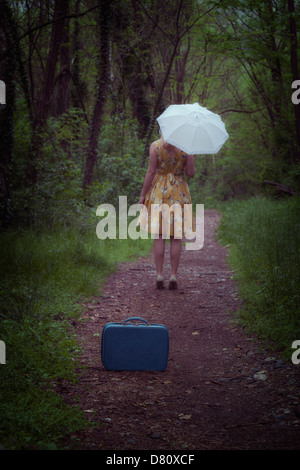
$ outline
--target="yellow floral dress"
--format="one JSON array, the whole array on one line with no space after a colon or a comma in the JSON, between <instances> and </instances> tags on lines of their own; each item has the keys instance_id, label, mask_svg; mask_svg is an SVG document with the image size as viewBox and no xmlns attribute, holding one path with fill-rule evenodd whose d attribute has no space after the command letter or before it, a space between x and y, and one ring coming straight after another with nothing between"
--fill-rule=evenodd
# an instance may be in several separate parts
<instances>
[{"instance_id":1,"label":"yellow floral dress","mask_svg":"<svg viewBox=\"0 0 300 470\"><path fill-rule=\"evenodd\" d=\"M190 193L187 181L185 175L185 167L187 156L183 151L179 150L175 156L170 155L162 146L162 140L157 140L156 145L157 167L155 175L150 188L145 196L144 207L140 214L139 221L141 229L156 235L163 234L163 238L170 235L179 238L190 236L194 228L194 223L192 213L192 205Z\"/></svg>"}]
</instances>

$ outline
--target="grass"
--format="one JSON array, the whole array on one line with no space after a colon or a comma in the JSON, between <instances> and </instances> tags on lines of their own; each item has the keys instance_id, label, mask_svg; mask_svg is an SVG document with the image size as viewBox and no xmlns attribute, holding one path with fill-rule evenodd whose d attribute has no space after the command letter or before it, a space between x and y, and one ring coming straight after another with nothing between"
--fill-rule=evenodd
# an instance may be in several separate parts
<instances>
[{"instance_id":1,"label":"grass","mask_svg":"<svg viewBox=\"0 0 300 470\"><path fill-rule=\"evenodd\" d=\"M40 231L26 230L17 232L9 231L0 236L0 273L1 277L0 298L0 338L6 344L6 364L0 364L1 381L0 386L0 445L7 449L59 449L61 440L66 435L86 426L87 422L76 403L66 405L57 391L59 384L65 380L73 382L77 381L76 368L78 367L81 350L77 342L73 324L80 319L83 301L101 293L101 281L116 268L116 263L147 254L151 246L151 242L142 240L99 240L96 236L94 228L83 232L78 229L57 228L50 231Z\"/></svg>"},{"instance_id":2,"label":"grass","mask_svg":"<svg viewBox=\"0 0 300 470\"><path fill-rule=\"evenodd\" d=\"M268 341L282 351L284 356L291 358L291 345L294 340L300 338L300 199L295 197L287 200L276 201L263 198L255 198L242 202L235 202L229 205L223 214L218 234L219 239L225 244L230 244L229 261L236 272L236 279L240 296L242 300L242 306L238 313L239 320L251 331L257 333L259 337Z\"/></svg>"}]
</instances>

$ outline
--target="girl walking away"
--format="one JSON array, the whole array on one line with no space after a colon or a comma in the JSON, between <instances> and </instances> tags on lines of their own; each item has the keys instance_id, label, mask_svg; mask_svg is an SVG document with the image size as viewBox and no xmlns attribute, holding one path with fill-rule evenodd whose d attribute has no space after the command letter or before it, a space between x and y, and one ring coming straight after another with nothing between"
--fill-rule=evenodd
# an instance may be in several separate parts
<instances>
[{"instance_id":1,"label":"girl walking away","mask_svg":"<svg viewBox=\"0 0 300 470\"><path fill-rule=\"evenodd\" d=\"M164 227L168 227L168 233L170 236L170 246L171 276L169 280L169 289L177 289L178 285L177 278L177 273L181 254L182 244L182 235L194 229L193 217L184 227L184 204L191 204L191 198L186 176L191 178L195 176L194 155L188 155L184 152L176 147L164 141L162 137L157 141L153 142L150 147L149 156L149 165L146 173L139 203L144 205L148 211L141 211L140 218L140 225L141 229L157 235L154 241L154 251L156 270L156 287L160 289L164 288L163 267L165 248L165 232ZM160 211L158 217L153 217L153 212L151 215L151 209L154 205L161 208L165 204L170 207L174 205L181 207L181 213L179 214L175 211ZM167 217L164 221L164 213L167 212ZM178 219L181 223L178 228Z\"/></svg>"}]
</instances>

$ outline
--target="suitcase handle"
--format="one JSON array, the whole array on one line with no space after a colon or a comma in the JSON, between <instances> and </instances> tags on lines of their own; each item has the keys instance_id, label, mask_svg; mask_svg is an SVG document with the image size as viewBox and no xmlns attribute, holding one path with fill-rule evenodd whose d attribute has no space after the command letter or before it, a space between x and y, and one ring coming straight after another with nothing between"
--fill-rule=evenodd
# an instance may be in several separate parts
<instances>
[{"instance_id":1,"label":"suitcase handle","mask_svg":"<svg viewBox=\"0 0 300 470\"><path fill-rule=\"evenodd\" d=\"M149 322L144 319L140 317L131 317L129 318L125 320L124 320L123 324L125 324L127 322L134 321L138 321L146 323L148 326L149 324Z\"/></svg>"}]
</instances>

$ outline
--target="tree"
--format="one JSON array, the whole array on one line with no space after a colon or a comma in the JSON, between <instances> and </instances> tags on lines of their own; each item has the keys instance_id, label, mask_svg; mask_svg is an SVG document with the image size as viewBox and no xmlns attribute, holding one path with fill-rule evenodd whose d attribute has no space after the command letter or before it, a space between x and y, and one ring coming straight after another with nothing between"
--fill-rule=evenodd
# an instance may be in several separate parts
<instances>
[{"instance_id":1,"label":"tree","mask_svg":"<svg viewBox=\"0 0 300 470\"><path fill-rule=\"evenodd\" d=\"M70 59L69 36L69 25L70 21L68 17L64 20L62 36L60 47L60 71L56 81L58 83L57 104L57 112L59 116L64 113L69 109L70 87L71 74L70 69ZM68 0L65 4L65 11L63 12L67 17L69 14L69 3Z\"/></svg>"},{"instance_id":2,"label":"tree","mask_svg":"<svg viewBox=\"0 0 300 470\"><path fill-rule=\"evenodd\" d=\"M260 132L263 121L266 129L271 128L272 132L268 132L268 138L273 141L270 147L274 160L284 158L287 165L295 162L295 149L293 143L293 130L290 94L290 80L286 79L290 75L287 68L289 32L288 27L288 14L286 1L280 0L268 0L247 2L243 0L228 3L223 10L223 14L218 23L225 39L223 53L230 43L229 52L232 57L239 61L248 83L247 95L251 100L254 111L260 110L260 124L257 118ZM249 113L249 102L248 107L244 104L241 111ZM232 49L232 39L235 45Z\"/></svg>"},{"instance_id":3,"label":"tree","mask_svg":"<svg viewBox=\"0 0 300 470\"><path fill-rule=\"evenodd\" d=\"M45 71L43 84L40 92L35 118L35 128L39 129L45 122L49 115L51 103L53 97L53 93L55 81L56 68L58 60L60 49L63 43L64 35L66 32L66 19L69 9L69 0L55 0L52 26L50 44Z\"/></svg>"},{"instance_id":4,"label":"tree","mask_svg":"<svg viewBox=\"0 0 300 470\"><path fill-rule=\"evenodd\" d=\"M98 80L95 105L90 130L90 135L84 174L83 187L85 189L92 183L94 167L96 162L98 141L103 115L105 101L109 83L110 59L110 41L111 13L111 0L100 0L98 17L99 41L98 72Z\"/></svg>"},{"instance_id":5,"label":"tree","mask_svg":"<svg viewBox=\"0 0 300 470\"><path fill-rule=\"evenodd\" d=\"M13 112L15 97L15 81L16 61L14 51L12 48L9 55L0 62L0 79L5 83L6 89L6 106L0 109L0 190L1 194L0 207L0 211L2 223L8 224L10 218L9 197L9 173L12 156L13 138ZM13 20L11 11L6 0L0 0L0 8L2 13L0 17L0 47L2 51L10 47L12 40L10 29L10 25Z\"/></svg>"},{"instance_id":6,"label":"tree","mask_svg":"<svg viewBox=\"0 0 300 470\"><path fill-rule=\"evenodd\" d=\"M12 157L14 133L14 114L16 91L15 92L17 77L18 75L28 109L29 118L32 122L32 105L29 90L27 76L21 54L20 45L18 41L18 26L14 18L12 10L6 0L0 0L0 9L1 13L0 24L0 49L1 53L0 66L0 79L5 82L6 90L6 98L7 104L0 112L0 193L2 198L1 205L2 219L7 223L11 216L10 203L9 193L10 195L10 183L9 179Z\"/></svg>"},{"instance_id":7,"label":"tree","mask_svg":"<svg viewBox=\"0 0 300 470\"><path fill-rule=\"evenodd\" d=\"M297 46L297 31L295 17L295 9L294 0L288 0L289 21L290 29L290 56L291 64L292 80L294 81L299 79L298 61ZM291 162L295 164L295 161L300 162L300 109L299 104L298 106L294 106L295 118L296 147L295 152L295 159Z\"/></svg>"},{"instance_id":8,"label":"tree","mask_svg":"<svg viewBox=\"0 0 300 470\"><path fill-rule=\"evenodd\" d=\"M37 174L36 161L39 157L39 153L42 145L41 132L49 115L53 101L56 70L59 54L65 31L66 17L69 10L69 0L55 0L52 27L51 32L50 45L45 70L43 83L39 93L33 125L33 130L30 154L30 158L28 162L27 175L27 182L29 186L35 184L37 180Z\"/></svg>"}]
</instances>

